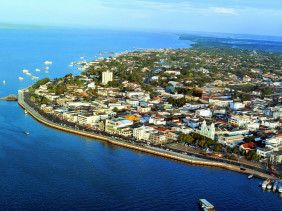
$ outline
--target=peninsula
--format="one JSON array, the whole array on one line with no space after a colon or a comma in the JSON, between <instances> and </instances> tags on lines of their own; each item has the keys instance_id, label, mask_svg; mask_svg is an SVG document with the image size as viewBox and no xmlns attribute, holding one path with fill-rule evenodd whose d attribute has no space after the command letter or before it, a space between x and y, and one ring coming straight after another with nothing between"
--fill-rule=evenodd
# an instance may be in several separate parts
<instances>
[{"instance_id":1,"label":"peninsula","mask_svg":"<svg viewBox=\"0 0 282 211\"><path fill-rule=\"evenodd\" d=\"M38 81L33 86L19 91L18 103L30 113L37 120L51 127L109 142L124 147L192 164L214 166L249 174L253 174L265 178L276 178L281 176L282 142L281 126L282 108L279 104L282 96L281 79L281 54L277 53L235 49L201 48L187 49L167 49L134 51L118 54L114 57L102 58L92 61L79 63L82 71L81 75L76 76L69 74L62 78L51 80L47 78Z\"/></svg>"}]
</instances>

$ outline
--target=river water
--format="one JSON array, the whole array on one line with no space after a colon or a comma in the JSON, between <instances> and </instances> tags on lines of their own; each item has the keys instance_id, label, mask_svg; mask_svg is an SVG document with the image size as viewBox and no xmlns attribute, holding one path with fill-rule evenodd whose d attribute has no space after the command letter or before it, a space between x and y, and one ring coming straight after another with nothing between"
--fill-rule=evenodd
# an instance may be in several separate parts
<instances>
[{"instance_id":1,"label":"river water","mask_svg":"<svg viewBox=\"0 0 282 211\"><path fill-rule=\"evenodd\" d=\"M282 200L277 193L267 192L262 192L258 185L259 179L248 180L246 175L219 169L191 166L113 146L103 142L69 134L49 128L37 122L28 115L14 102L8 102L0 101L0 190L0 210L103 210L107 209L126 210L198 210L197 202L198 198L205 198L215 205L216 210L281 210ZM98 51L106 51L123 52L134 47L144 48L189 47L191 43L187 41L180 41L176 35L167 33L137 32L102 30L68 29L48 28L50 29L0 29L0 96L4 96L33 84L30 78L21 72L25 68L35 76L52 78L61 77L68 73L80 74L76 67L69 67L70 62L79 61L82 56L89 61L100 56ZM42 69L46 60L53 61L48 74ZM26 136L23 131L29 131L30 135ZM34 68L40 68L41 72L36 72ZM21 82L17 77L24 77ZM4 79L6 84L1 84Z\"/></svg>"}]
</instances>

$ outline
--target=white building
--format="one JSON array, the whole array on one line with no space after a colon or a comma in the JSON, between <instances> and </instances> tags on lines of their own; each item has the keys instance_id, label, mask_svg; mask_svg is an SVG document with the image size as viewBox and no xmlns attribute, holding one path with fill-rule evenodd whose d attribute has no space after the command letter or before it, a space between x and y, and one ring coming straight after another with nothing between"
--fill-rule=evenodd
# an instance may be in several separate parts
<instances>
[{"instance_id":1,"label":"white building","mask_svg":"<svg viewBox=\"0 0 282 211\"><path fill-rule=\"evenodd\" d=\"M118 133L118 130L121 128L126 127L132 125L133 125L133 121L122 118L114 118L112 119L107 119L105 122L105 131L111 133Z\"/></svg>"},{"instance_id":2,"label":"white building","mask_svg":"<svg viewBox=\"0 0 282 211\"><path fill-rule=\"evenodd\" d=\"M196 132L204 136L212 139L213 141L215 138L215 127L213 123L209 126L206 125L206 121L204 120L201 126L201 129Z\"/></svg>"},{"instance_id":3,"label":"white building","mask_svg":"<svg viewBox=\"0 0 282 211\"><path fill-rule=\"evenodd\" d=\"M234 110L239 110L237 109L245 108L245 104L237 102L233 102L235 103L230 103L230 108Z\"/></svg>"},{"instance_id":4,"label":"white building","mask_svg":"<svg viewBox=\"0 0 282 211\"><path fill-rule=\"evenodd\" d=\"M195 114L201 116L207 117L212 116L212 113L210 109L199 109L201 110L196 110Z\"/></svg>"},{"instance_id":5,"label":"white building","mask_svg":"<svg viewBox=\"0 0 282 211\"><path fill-rule=\"evenodd\" d=\"M150 137L150 136L152 133L156 133L157 132L154 128L145 126L141 126L141 127L133 129L133 137L134 137L138 140L144 140L148 141Z\"/></svg>"},{"instance_id":6,"label":"white building","mask_svg":"<svg viewBox=\"0 0 282 211\"><path fill-rule=\"evenodd\" d=\"M231 116L228 120L228 123L232 125L237 127L241 127L245 126L245 125L250 123L250 118L248 116L244 116L235 115Z\"/></svg>"},{"instance_id":7,"label":"white building","mask_svg":"<svg viewBox=\"0 0 282 211\"><path fill-rule=\"evenodd\" d=\"M109 83L107 82L113 81L113 72L112 72L108 70L102 73L102 84L106 85L107 84Z\"/></svg>"}]
</instances>

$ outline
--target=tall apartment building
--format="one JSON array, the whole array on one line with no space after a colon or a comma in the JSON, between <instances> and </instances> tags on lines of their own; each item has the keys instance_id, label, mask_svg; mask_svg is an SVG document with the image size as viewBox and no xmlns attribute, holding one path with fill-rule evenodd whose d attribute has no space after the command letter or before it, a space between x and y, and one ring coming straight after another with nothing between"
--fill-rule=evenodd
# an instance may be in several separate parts
<instances>
[{"instance_id":1,"label":"tall apartment building","mask_svg":"<svg viewBox=\"0 0 282 211\"><path fill-rule=\"evenodd\" d=\"M105 85L109 83L107 82L113 81L113 72L112 72L108 70L102 73L102 84L106 84Z\"/></svg>"}]
</instances>

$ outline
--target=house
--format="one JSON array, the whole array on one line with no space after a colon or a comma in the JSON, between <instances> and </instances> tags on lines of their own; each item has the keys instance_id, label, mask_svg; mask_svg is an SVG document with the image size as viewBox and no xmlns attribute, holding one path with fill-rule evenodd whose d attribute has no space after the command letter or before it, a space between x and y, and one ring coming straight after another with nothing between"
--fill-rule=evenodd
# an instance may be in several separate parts
<instances>
[{"instance_id":1,"label":"house","mask_svg":"<svg viewBox=\"0 0 282 211\"><path fill-rule=\"evenodd\" d=\"M270 155L270 161L273 163L282 163L282 149L277 150L279 151L273 151Z\"/></svg>"},{"instance_id":2,"label":"house","mask_svg":"<svg viewBox=\"0 0 282 211\"><path fill-rule=\"evenodd\" d=\"M156 133L155 129L151 127L146 126L143 126L133 129L133 137L137 139L138 141L143 140L148 141L150 137L150 134L155 133Z\"/></svg>"},{"instance_id":3,"label":"house","mask_svg":"<svg viewBox=\"0 0 282 211\"><path fill-rule=\"evenodd\" d=\"M260 148L256 150L256 153L262 157L264 158L269 157L270 153L274 151L273 150L272 148L264 147L265 148Z\"/></svg>"},{"instance_id":4,"label":"house","mask_svg":"<svg viewBox=\"0 0 282 211\"><path fill-rule=\"evenodd\" d=\"M239 150L242 150L240 151L245 150L247 153L251 150L256 150L256 144L253 142L249 142L251 143L246 143L242 144L239 148Z\"/></svg>"},{"instance_id":5,"label":"house","mask_svg":"<svg viewBox=\"0 0 282 211\"><path fill-rule=\"evenodd\" d=\"M231 136L225 135L222 135L218 136L218 142L225 145L230 147L232 148L238 145L238 144L243 142L244 136L242 135L237 135Z\"/></svg>"},{"instance_id":6,"label":"house","mask_svg":"<svg viewBox=\"0 0 282 211\"><path fill-rule=\"evenodd\" d=\"M232 125L237 127L241 127L245 126L245 125L250 123L250 118L247 116L233 115L228 119L228 123Z\"/></svg>"}]
</instances>

